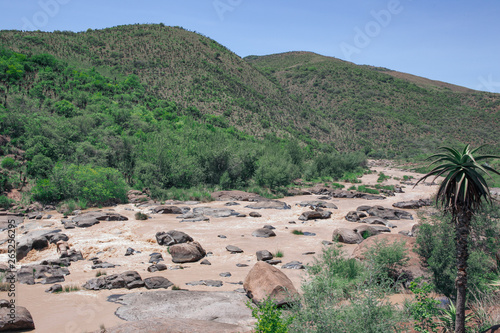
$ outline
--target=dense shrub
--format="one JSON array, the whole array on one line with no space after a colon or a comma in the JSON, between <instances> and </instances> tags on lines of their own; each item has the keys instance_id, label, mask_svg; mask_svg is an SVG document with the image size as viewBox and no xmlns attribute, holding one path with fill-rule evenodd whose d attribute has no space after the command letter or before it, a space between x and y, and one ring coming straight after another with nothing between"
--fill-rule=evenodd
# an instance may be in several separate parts
<instances>
[{"instance_id":1,"label":"dense shrub","mask_svg":"<svg viewBox=\"0 0 500 333\"><path fill-rule=\"evenodd\" d=\"M17 165L16 161L11 157L6 157L2 160L1 164L2 168L8 169L10 170L16 167Z\"/></svg>"},{"instance_id":2,"label":"dense shrub","mask_svg":"<svg viewBox=\"0 0 500 333\"><path fill-rule=\"evenodd\" d=\"M115 202L126 202L127 186L121 174L116 170L111 168L93 167L86 165L81 166L57 164L50 178L51 179L43 179L38 181L32 192L34 199L44 203L53 202L69 199L76 199L92 204L105 204Z\"/></svg>"},{"instance_id":3,"label":"dense shrub","mask_svg":"<svg viewBox=\"0 0 500 333\"><path fill-rule=\"evenodd\" d=\"M316 259L308 269L309 279L302 286L303 294L301 305L293 308L292 312L294 317L289 332L348 332L352 333L363 332L398 332L401 321L405 320L404 315L388 302L382 301L384 294L384 290L378 282L371 278L373 272L370 267L353 259L346 259L338 247L325 248L320 258Z\"/></svg>"},{"instance_id":4,"label":"dense shrub","mask_svg":"<svg viewBox=\"0 0 500 333\"><path fill-rule=\"evenodd\" d=\"M0 208L8 209L13 202L13 200L3 195L0 195Z\"/></svg>"}]
</instances>

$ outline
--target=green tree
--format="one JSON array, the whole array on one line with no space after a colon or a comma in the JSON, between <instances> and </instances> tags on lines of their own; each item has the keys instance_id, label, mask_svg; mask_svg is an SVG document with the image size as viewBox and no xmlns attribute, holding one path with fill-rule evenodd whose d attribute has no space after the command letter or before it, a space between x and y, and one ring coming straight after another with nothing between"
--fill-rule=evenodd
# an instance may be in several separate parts
<instances>
[{"instance_id":1,"label":"green tree","mask_svg":"<svg viewBox=\"0 0 500 333\"><path fill-rule=\"evenodd\" d=\"M479 162L487 159L500 157L491 155L473 156L481 147L471 150L469 144L461 151L448 147L440 147L444 152L433 155L427 159L435 159L430 165L438 165L417 181L416 185L432 176L436 177L445 176L438 190L436 201L444 210L452 215L452 221L454 225L456 237L457 275L455 282L457 290L456 306L457 312L455 333L465 333L465 314L467 279L468 239L471 229L471 221L474 215L482 205L483 201L491 202L491 197L488 186L482 174L489 171L500 175L500 173L486 164L481 165Z\"/></svg>"}]
</instances>

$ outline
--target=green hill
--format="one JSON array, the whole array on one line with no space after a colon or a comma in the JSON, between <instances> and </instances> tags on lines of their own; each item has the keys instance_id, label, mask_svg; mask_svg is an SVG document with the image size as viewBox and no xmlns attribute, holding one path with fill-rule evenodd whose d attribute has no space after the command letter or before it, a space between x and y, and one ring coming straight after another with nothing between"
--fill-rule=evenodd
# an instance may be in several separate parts
<instances>
[{"instance_id":1,"label":"green hill","mask_svg":"<svg viewBox=\"0 0 500 333\"><path fill-rule=\"evenodd\" d=\"M344 149L363 149L375 156L412 156L423 152L427 153L442 144L470 143L475 146L483 144L498 144L497 132L500 121L500 95L477 91L371 66L361 66L333 58L306 52L291 52L287 53L258 57L254 56L246 57L247 61L267 75L270 79L279 84L290 94L302 102L306 109L313 110L313 114L302 114L314 126L318 126L328 132L328 123L336 123L343 132L355 133L357 139L353 142L340 144L336 141L338 147Z\"/></svg>"},{"instance_id":2,"label":"green hill","mask_svg":"<svg viewBox=\"0 0 500 333\"><path fill-rule=\"evenodd\" d=\"M0 147L1 151L0 192L16 187L44 202L76 199L83 202L102 203L110 199L124 199L124 186L149 187L157 197L171 197L176 188L208 187L227 188L247 188L255 185L276 188L288 184L295 178L341 177L345 172L358 170L366 155L376 157L412 157L431 151L443 143L469 142L475 145L486 143L495 144L498 120L499 95L473 91L379 68L360 66L307 52L298 52L242 59L218 43L202 35L179 28L158 24L123 26L77 33L65 31L45 32L0 31Z\"/></svg>"}]
</instances>

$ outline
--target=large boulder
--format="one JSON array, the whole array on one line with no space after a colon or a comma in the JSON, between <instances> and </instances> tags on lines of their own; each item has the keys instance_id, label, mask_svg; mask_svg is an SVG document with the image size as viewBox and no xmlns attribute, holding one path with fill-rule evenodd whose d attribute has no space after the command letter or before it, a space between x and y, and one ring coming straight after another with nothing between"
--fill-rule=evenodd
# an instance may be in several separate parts
<instances>
[{"instance_id":1,"label":"large boulder","mask_svg":"<svg viewBox=\"0 0 500 333\"><path fill-rule=\"evenodd\" d=\"M108 328L106 326L106 333L135 333L139 332L146 333L159 333L163 332L174 333L224 333L245 332L241 326L217 322L209 320L202 320L179 318L165 318L161 313L161 317L144 320L135 321ZM94 332L95 333L102 333L102 329Z\"/></svg>"},{"instance_id":2,"label":"large boulder","mask_svg":"<svg viewBox=\"0 0 500 333\"><path fill-rule=\"evenodd\" d=\"M430 206L432 203L430 199L420 199L418 200L414 200L399 202L393 204L392 206L397 208L408 209L417 209L424 206Z\"/></svg>"},{"instance_id":3,"label":"large boulder","mask_svg":"<svg viewBox=\"0 0 500 333\"><path fill-rule=\"evenodd\" d=\"M261 201L245 206L246 208L255 209L290 209L291 207L285 203L277 200L267 200L265 201Z\"/></svg>"},{"instance_id":4,"label":"large boulder","mask_svg":"<svg viewBox=\"0 0 500 333\"><path fill-rule=\"evenodd\" d=\"M272 230L268 228L259 228L252 232L252 236L257 237L267 238L276 236L276 235L273 230Z\"/></svg>"},{"instance_id":5,"label":"large boulder","mask_svg":"<svg viewBox=\"0 0 500 333\"><path fill-rule=\"evenodd\" d=\"M93 212L89 212L77 215L77 216L72 218L72 221L76 223L77 225L84 224L89 224L90 221L95 221L93 220L102 221L124 221L128 220L128 218L122 215L113 212L95 211L91 211ZM80 222L82 221L87 221L85 222Z\"/></svg>"},{"instance_id":6,"label":"large boulder","mask_svg":"<svg viewBox=\"0 0 500 333\"><path fill-rule=\"evenodd\" d=\"M352 230L357 233L364 239L368 238L369 237L377 235L383 231L368 225L362 225L358 227L356 227ZM390 233L390 229L388 229L389 231Z\"/></svg>"},{"instance_id":7,"label":"large boulder","mask_svg":"<svg viewBox=\"0 0 500 333\"><path fill-rule=\"evenodd\" d=\"M247 299L245 295L233 292L215 291L159 290L131 293L119 297L115 301L122 305L116 310L115 314L120 318L131 322L139 320L152 320L159 317L177 320L178 319L200 320L237 325L249 326L255 323L251 315L251 310L245 306ZM169 332L171 331L163 328L159 332ZM237 330L232 332L245 332L248 330ZM188 327L184 332L192 332ZM208 330L202 330L202 332L211 332Z\"/></svg>"},{"instance_id":8,"label":"large boulder","mask_svg":"<svg viewBox=\"0 0 500 333\"><path fill-rule=\"evenodd\" d=\"M102 276L88 280L82 287L89 290L113 289L117 289L122 288L132 289L145 286L145 284L139 274L135 271L127 271L119 274L115 274L107 276Z\"/></svg>"},{"instance_id":9,"label":"large boulder","mask_svg":"<svg viewBox=\"0 0 500 333\"><path fill-rule=\"evenodd\" d=\"M193 238L184 232L173 230L166 232L157 232L156 235L156 239L159 245L171 246L171 245L184 243L193 241Z\"/></svg>"},{"instance_id":10,"label":"large boulder","mask_svg":"<svg viewBox=\"0 0 500 333\"><path fill-rule=\"evenodd\" d=\"M387 208L380 206L373 206L366 212L371 216L373 216L383 218L387 220L413 219L412 215L409 212L397 209L393 209Z\"/></svg>"},{"instance_id":11,"label":"large boulder","mask_svg":"<svg viewBox=\"0 0 500 333\"><path fill-rule=\"evenodd\" d=\"M245 192L243 191L234 190L232 191L221 191L213 192L211 195L214 200L219 201L252 201L250 202L264 201L269 200L257 194Z\"/></svg>"},{"instance_id":12,"label":"large boulder","mask_svg":"<svg viewBox=\"0 0 500 333\"><path fill-rule=\"evenodd\" d=\"M349 211L345 217L346 220L350 222L357 222L361 219L360 218L357 211Z\"/></svg>"},{"instance_id":13,"label":"large boulder","mask_svg":"<svg viewBox=\"0 0 500 333\"><path fill-rule=\"evenodd\" d=\"M383 225L390 228L394 228L395 226L387 220L383 218L372 216L370 217L368 217L359 221L361 223L365 223L369 224L374 225L374 224Z\"/></svg>"},{"instance_id":14,"label":"large boulder","mask_svg":"<svg viewBox=\"0 0 500 333\"><path fill-rule=\"evenodd\" d=\"M159 214L183 214L183 210L180 208L176 206L168 205L162 205L152 209L153 212Z\"/></svg>"},{"instance_id":15,"label":"large boulder","mask_svg":"<svg viewBox=\"0 0 500 333\"><path fill-rule=\"evenodd\" d=\"M31 330L35 328L34 322L32 317L29 311L25 307L19 306L15 306L14 318L11 317L11 308L7 306L4 306L5 302L3 302L2 307L0 307L0 332L11 332L21 330Z\"/></svg>"},{"instance_id":16,"label":"large boulder","mask_svg":"<svg viewBox=\"0 0 500 333\"><path fill-rule=\"evenodd\" d=\"M29 252L33 249L42 250L48 247L50 239L62 231L59 229L43 229L41 230L35 230L28 233L19 239L16 249L16 257L18 261L26 257Z\"/></svg>"},{"instance_id":17,"label":"large boulder","mask_svg":"<svg viewBox=\"0 0 500 333\"><path fill-rule=\"evenodd\" d=\"M337 241L337 240L342 243L351 244L357 244L362 242L363 241L363 237L352 229L344 228L338 228L333 231L332 239L333 241Z\"/></svg>"},{"instance_id":18,"label":"large boulder","mask_svg":"<svg viewBox=\"0 0 500 333\"><path fill-rule=\"evenodd\" d=\"M194 262L198 261L203 258L206 254L205 250L202 247L198 242L187 242L189 243L176 244L170 247L170 253L172 257L172 261L175 263L179 263Z\"/></svg>"},{"instance_id":19,"label":"large boulder","mask_svg":"<svg viewBox=\"0 0 500 333\"><path fill-rule=\"evenodd\" d=\"M270 252L266 250L261 250L256 252L257 260L260 261L265 261L273 259L273 254Z\"/></svg>"},{"instance_id":20,"label":"large boulder","mask_svg":"<svg viewBox=\"0 0 500 333\"><path fill-rule=\"evenodd\" d=\"M333 214L329 211L317 210L310 210L312 211L307 211L302 213L299 217L298 219L304 221L308 220L321 219L326 219L330 218L331 214Z\"/></svg>"},{"instance_id":21,"label":"large boulder","mask_svg":"<svg viewBox=\"0 0 500 333\"><path fill-rule=\"evenodd\" d=\"M160 276L155 276L148 278L144 279L144 282L147 289L158 289L162 288L166 289L173 285L173 283L164 277Z\"/></svg>"},{"instance_id":22,"label":"large boulder","mask_svg":"<svg viewBox=\"0 0 500 333\"><path fill-rule=\"evenodd\" d=\"M338 207L334 204L319 200L313 200L309 201L303 201L296 204L302 207L312 207L313 209L318 208L325 208L338 209Z\"/></svg>"},{"instance_id":23,"label":"large boulder","mask_svg":"<svg viewBox=\"0 0 500 333\"><path fill-rule=\"evenodd\" d=\"M282 272L280 270L265 262L260 261L255 264L246 277L244 281L243 287L249 298L251 298L254 303L258 304L265 300L269 297L279 306L293 302L298 293L291 280Z\"/></svg>"},{"instance_id":24,"label":"large boulder","mask_svg":"<svg viewBox=\"0 0 500 333\"><path fill-rule=\"evenodd\" d=\"M235 216L239 214L235 211L231 209L223 208L200 207L199 207L197 207L193 209L193 214L196 216L201 216L222 217L226 217Z\"/></svg>"}]
</instances>

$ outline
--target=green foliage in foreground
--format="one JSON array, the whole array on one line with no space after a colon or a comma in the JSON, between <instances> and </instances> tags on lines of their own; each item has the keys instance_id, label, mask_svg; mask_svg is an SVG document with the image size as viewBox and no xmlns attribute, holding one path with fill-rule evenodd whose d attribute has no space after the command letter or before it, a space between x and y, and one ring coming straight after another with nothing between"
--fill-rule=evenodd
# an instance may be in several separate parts
<instances>
[{"instance_id":1,"label":"green foliage in foreground","mask_svg":"<svg viewBox=\"0 0 500 333\"><path fill-rule=\"evenodd\" d=\"M383 272L390 268L385 264L393 260L380 259L375 262L370 259L367 264L359 262L354 259L345 259L339 247L333 246L324 249L322 254L308 269L309 278L302 286L303 294L300 305L292 308L293 321L290 326L290 332L399 332L400 323L406 319L405 314L383 299L385 294L392 289L387 288L390 284L394 284L394 280L388 276L384 279L377 279L376 276L383 277Z\"/></svg>"},{"instance_id":2,"label":"green foliage in foreground","mask_svg":"<svg viewBox=\"0 0 500 333\"><path fill-rule=\"evenodd\" d=\"M250 301L247 302L247 306L252 310L252 315L256 320L257 318L257 322L254 333L285 333L289 332L288 327L292 321L294 317L289 316L285 318L282 315L282 310L276 306L272 299L268 298L257 306L252 305Z\"/></svg>"}]
</instances>

